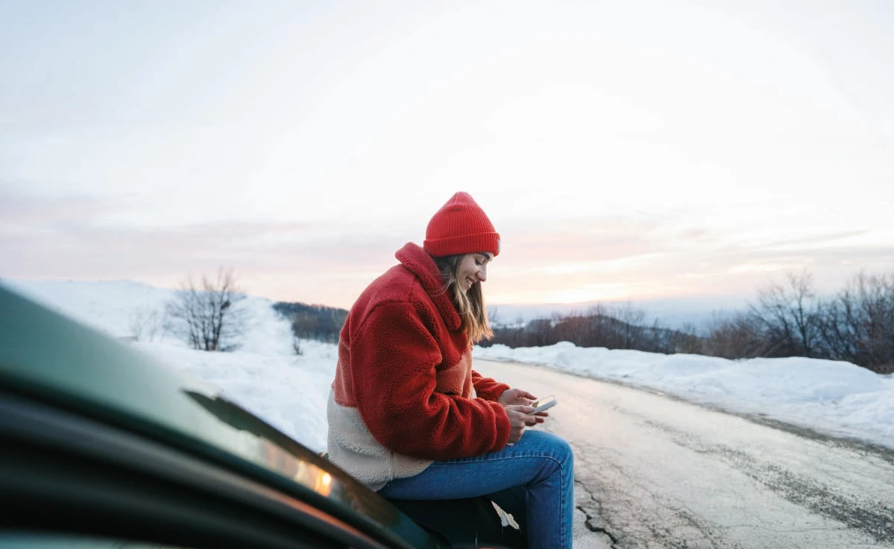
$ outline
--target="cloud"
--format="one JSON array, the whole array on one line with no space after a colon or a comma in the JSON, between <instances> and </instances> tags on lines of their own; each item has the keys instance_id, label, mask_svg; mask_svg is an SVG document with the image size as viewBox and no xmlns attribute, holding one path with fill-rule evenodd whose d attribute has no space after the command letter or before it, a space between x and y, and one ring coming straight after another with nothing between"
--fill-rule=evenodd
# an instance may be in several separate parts
<instances>
[{"instance_id":1,"label":"cloud","mask_svg":"<svg viewBox=\"0 0 894 549\"><path fill-rule=\"evenodd\" d=\"M239 273L246 288L257 295L319 303L348 304L344 295L355 296L371 278L395 263L394 252L405 241L383 231L350 231L335 223L221 222L156 228L142 227L103 221L110 214L119 215L129 207L117 201L84 196L49 198L26 196L6 191L3 196L0 223L0 276L13 278L130 279L166 286L174 286L188 275L213 272L220 266L232 267Z\"/></svg>"},{"instance_id":2,"label":"cloud","mask_svg":"<svg viewBox=\"0 0 894 549\"><path fill-rule=\"evenodd\" d=\"M125 220L140 213L141 201L127 196L99 198L88 195L40 197L0 186L0 276L18 278L131 279L164 286L175 286L189 274L213 273L220 266L235 268L248 292L276 299L349 307L366 285L396 262L393 253L407 241L421 242L424 234L414 234L402 220L361 225L346 217L323 221L239 221L150 226L128 224ZM792 234L785 238L747 238L735 230L685 223L672 217L645 216L636 213L573 219L552 222L507 223L501 229L504 245L501 255L491 265L486 291L492 303L582 302L711 295L754 295L759 287L786 270L810 269L821 291L835 291L861 269L876 273L894 266L894 243L870 244L865 230L829 230L814 234Z\"/></svg>"},{"instance_id":3,"label":"cloud","mask_svg":"<svg viewBox=\"0 0 894 549\"><path fill-rule=\"evenodd\" d=\"M875 245L857 243L868 231L827 231L819 234L757 242L744 238L738 231L687 227L671 222L625 220L620 218L581 224L581 230L565 236L556 231L534 234L518 233L522 244L515 248L515 258L501 255L491 268L488 291L493 303L636 300L676 296L753 296L759 288L786 271L808 270L814 273L818 291L835 292L851 277L862 269L874 272L889 272L894 262L894 243Z\"/></svg>"},{"instance_id":4,"label":"cloud","mask_svg":"<svg viewBox=\"0 0 894 549\"><path fill-rule=\"evenodd\" d=\"M0 225L5 231L48 223L70 221L74 222L110 212L114 206L109 200L85 194L80 194L57 197L45 197L23 193L14 189L29 186L29 182L20 182L15 185L7 184L0 184Z\"/></svg>"}]
</instances>

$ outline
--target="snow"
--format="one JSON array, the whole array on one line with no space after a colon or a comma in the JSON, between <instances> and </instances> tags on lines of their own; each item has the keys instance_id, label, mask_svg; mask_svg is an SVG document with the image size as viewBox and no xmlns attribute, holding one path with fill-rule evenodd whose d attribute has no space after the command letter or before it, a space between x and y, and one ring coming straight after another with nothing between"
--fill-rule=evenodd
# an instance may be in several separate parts
<instances>
[{"instance_id":1,"label":"snow","mask_svg":"<svg viewBox=\"0 0 894 549\"><path fill-rule=\"evenodd\" d=\"M545 347L511 349L505 346L475 347L474 356L478 359L513 361L539 365L584 376L650 389L715 408L776 420L835 436L853 438L894 448L894 376L882 376L849 363L801 358L734 360L683 354L670 355L599 348L581 348L565 342ZM145 334L135 346L168 362L173 368L199 378L314 451L322 451L326 445L326 402L337 359L337 345L301 340L302 355L294 354L289 323L274 311L270 300L249 295L242 303L250 318L240 349L225 354L194 351L169 333ZM97 282L4 280L2 284L117 338L133 339L136 318L158 320L175 291L130 281Z\"/></svg>"},{"instance_id":2,"label":"snow","mask_svg":"<svg viewBox=\"0 0 894 549\"><path fill-rule=\"evenodd\" d=\"M579 348L567 341L546 347L511 349L502 345L476 349L475 357L479 359L504 360L543 365L567 372L659 391L690 401L737 413L769 418L834 436L859 439L894 448L894 377L879 375L850 363L797 357L788 358L735 360L684 354L671 355L599 348Z\"/></svg>"}]
</instances>

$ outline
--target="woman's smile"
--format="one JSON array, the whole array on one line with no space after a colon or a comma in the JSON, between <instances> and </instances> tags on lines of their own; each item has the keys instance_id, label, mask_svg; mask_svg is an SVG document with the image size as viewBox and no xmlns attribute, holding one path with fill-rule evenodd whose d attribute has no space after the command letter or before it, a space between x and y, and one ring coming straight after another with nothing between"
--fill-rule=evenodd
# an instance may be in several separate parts
<instances>
[{"instance_id":1,"label":"woman's smile","mask_svg":"<svg viewBox=\"0 0 894 549\"><path fill-rule=\"evenodd\" d=\"M461 281L460 283L463 291L468 291L475 283L486 281L487 275L487 264L492 260L493 255L489 253L473 253L465 256L460 262L456 272L457 277L457 281Z\"/></svg>"}]
</instances>

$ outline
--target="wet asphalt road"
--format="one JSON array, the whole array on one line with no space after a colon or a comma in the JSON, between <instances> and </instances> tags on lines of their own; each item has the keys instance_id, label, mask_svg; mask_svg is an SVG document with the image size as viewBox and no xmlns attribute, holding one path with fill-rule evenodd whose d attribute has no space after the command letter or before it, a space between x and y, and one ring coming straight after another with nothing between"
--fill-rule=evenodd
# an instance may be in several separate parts
<instances>
[{"instance_id":1,"label":"wet asphalt road","mask_svg":"<svg viewBox=\"0 0 894 549\"><path fill-rule=\"evenodd\" d=\"M582 378L541 367L476 360L476 371L542 396L554 393L560 401L543 427L568 439L575 450L576 499L577 507L575 548L776 548L894 548L894 451L845 440L835 439L792 427L716 411L653 392Z\"/></svg>"}]
</instances>

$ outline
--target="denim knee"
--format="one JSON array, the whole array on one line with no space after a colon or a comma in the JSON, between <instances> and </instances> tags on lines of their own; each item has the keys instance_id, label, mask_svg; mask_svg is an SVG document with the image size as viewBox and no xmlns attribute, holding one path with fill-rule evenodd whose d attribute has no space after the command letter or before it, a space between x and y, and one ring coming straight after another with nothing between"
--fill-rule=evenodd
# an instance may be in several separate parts
<instances>
[{"instance_id":1,"label":"denim knee","mask_svg":"<svg viewBox=\"0 0 894 549\"><path fill-rule=\"evenodd\" d=\"M564 466L567 465L573 465L573 451L569 443L564 439L551 433L544 433L547 437L549 452L556 460Z\"/></svg>"},{"instance_id":2,"label":"denim knee","mask_svg":"<svg viewBox=\"0 0 894 549\"><path fill-rule=\"evenodd\" d=\"M565 477L573 477L573 452L569 443L564 439L551 433L543 431L532 431L525 433L524 437L530 437L529 441L535 449L533 450L535 454L543 458L548 458L547 461L543 462L544 472L549 471L549 475L560 473Z\"/></svg>"}]
</instances>

